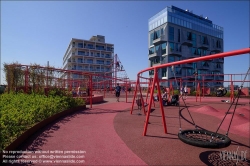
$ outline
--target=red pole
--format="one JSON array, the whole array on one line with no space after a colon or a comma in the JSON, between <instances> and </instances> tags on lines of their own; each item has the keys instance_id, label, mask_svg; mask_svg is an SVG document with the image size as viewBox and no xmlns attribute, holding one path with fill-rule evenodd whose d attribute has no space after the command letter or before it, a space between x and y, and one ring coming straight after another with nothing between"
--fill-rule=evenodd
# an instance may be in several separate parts
<instances>
[{"instance_id":1,"label":"red pole","mask_svg":"<svg viewBox=\"0 0 250 166\"><path fill-rule=\"evenodd\" d=\"M148 81L148 86L147 91L146 102L147 104L148 94L150 89L151 83L151 79L152 81L151 77Z\"/></svg>"},{"instance_id":2,"label":"red pole","mask_svg":"<svg viewBox=\"0 0 250 166\"><path fill-rule=\"evenodd\" d=\"M144 113L146 115L145 107L144 106L144 102L141 90L140 81L139 79L138 84L140 96L141 101ZM139 75L138 77L140 77Z\"/></svg>"},{"instance_id":3,"label":"red pole","mask_svg":"<svg viewBox=\"0 0 250 166\"><path fill-rule=\"evenodd\" d=\"M144 124L144 129L143 136L145 136L146 135L148 123L151 109L153 96L154 90L154 86L156 81L157 73L157 71L155 67L154 69L154 75L153 82L152 86L153 88L151 88L150 97L148 109L146 117L146 122Z\"/></svg>"},{"instance_id":4,"label":"red pole","mask_svg":"<svg viewBox=\"0 0 250 166\"><path fill-rule=\"evenodd\" d=\"M135 88L134 95L132 103L132 107L130 113L131 115L133 111L135 98L137 94L136 94L137 92L137 88L139 80L139 76L137 76L137 79Z\"/></svg>"},{"instance_id":5,"label":"red pole","mask_svg":"<svg viewBox=\"0 0 250 166\"><path fill-rule=\"evenodd\" d=\"M156 79L157 89L160 103L160 107L162 115L162 120L164 128L164 132L167 133L166 122L165 121L165 117L163 105L162 100L161 92L159 84L158 74L156 77Z\"/></svg>"},{"instance_id":6,"label":"red pole","mask_svg":"<svg viewBox=\"0 0 250 166\"><path fill-rule=\"evenodd\" d=\"M232 74L230 75L231 79L231 92L230 97L230 101L231 103L234 95L234 90L232 78Z\"/></svg>"}]
</instances>

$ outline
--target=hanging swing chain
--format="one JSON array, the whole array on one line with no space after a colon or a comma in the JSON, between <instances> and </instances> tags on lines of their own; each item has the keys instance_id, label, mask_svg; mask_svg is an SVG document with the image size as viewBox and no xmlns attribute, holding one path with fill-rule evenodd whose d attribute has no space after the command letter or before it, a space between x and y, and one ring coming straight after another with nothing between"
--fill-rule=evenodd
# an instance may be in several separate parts
<instances>
[{"instance_id":1,"label":"hanging swing chain","mask_svg":"<svg viewBox=\"0 0 250 166\"><path fill-rule=\"evenodd\" d=\"M183 100L183 96L181 96L183 102L185 106L185 107L187 110L190 116L195 127L196 130L197 128L197 127L193 119L192 115L191 115L189 110L186 104L184 98ZM177 90L179 88L179 93L181 89L179 87L178 84L175 74L174 70L174 66L172 66L172 69L171 67L174 77L177 87ZM179 120L180 130L179 128L180 131L178 132L181 132L181 126L180 111L180 103L179 105Z\"/></svg>"},{"instance_id":2,"label":"hanging swing chain","mask_svg":"<svg viewBox=\"0 0 250 166\"><path fill-rule=\"evenodd\" d=\"M180 108L180 104L178 105L179 109L179 123L180 129L179 127L179 132L181 132L181 124L180 113L181 109ZM174 66L171 67L173 68L171 68L174 75L175 81L177 86L177 90L179 88L178 84L175 74L174 70ZM179 89L179 90L180 90L181 89ZM180 95L180 92L179 93ZM181 95L181 97L182 97L182 96ZM183 99L183 101L184 101L184 100Z\"/></svg>"},{"instance_id":3,"label":"hanging swing chain","mask_svg":"<svg viewBox=\"0 0 250 166\"><path fill-rule=\"evenodd\" d=\"M237 98L236 104L235 102L235 106L232 117L230 121L230 123L228 129L226 133L226 137L228 134L229 130L231 126L232 121L236 110L237 104L238 106L238 101L240 96L241 90L248 74L250 70L250 68L249 68L241 85L239 89L238 90L237 96L233 98L233 102L231 103L229 108L220 124L216 131L216 133L217 133L222 124L225 119L226 116L228 115L229 111L234 103Z\"/></svg>"}]
</instances>

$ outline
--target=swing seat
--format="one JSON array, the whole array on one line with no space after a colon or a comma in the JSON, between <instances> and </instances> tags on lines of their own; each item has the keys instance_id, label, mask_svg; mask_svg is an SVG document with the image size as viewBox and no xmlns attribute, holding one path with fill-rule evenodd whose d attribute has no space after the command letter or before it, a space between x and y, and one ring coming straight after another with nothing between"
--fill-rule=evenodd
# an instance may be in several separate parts
<instances>
[{"instance_id":1,"label":"swing seat","mask_svg":"<svg viewBox=\"0 0 250 166\"><path fill-rule=\"evenodd\" d=\"M229 146L231 143L231 139L228 137L224 135L217 133L205 130L184 130L180 132L179 132L178 136L181 141L190 145L206 148L223 148Z\"/></svg>"}]
</instances>

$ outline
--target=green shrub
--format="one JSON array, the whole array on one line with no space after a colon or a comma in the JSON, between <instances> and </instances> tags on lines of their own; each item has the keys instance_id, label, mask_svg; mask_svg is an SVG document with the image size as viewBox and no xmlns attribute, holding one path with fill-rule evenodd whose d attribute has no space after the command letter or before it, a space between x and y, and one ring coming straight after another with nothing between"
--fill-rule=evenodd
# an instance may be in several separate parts
<instances>
[{"instance_id":1,"label":"green shrub","mask_svg":"<svg viewBox=\"0 0 250 166\"><path fill-rule=\"evenodd\" d=\"M179 90L174 90L174 95L179 95L180 94Z\"/></svg>"},{"instance_id":2,"label":"green shrub","mask_svg":"<svg viewBox=\"0 0 250 166\"><path fill-rule=\"evenodd\" d=\"M0 96L0 151L6 147L25 131L39 122L55 114L67 109L77 106L85 104L83 99L73 99L70 95L62 96L63 92L56 91L52 91L48 98L47 96L33 93L31 95L18 92L17 94L13 92L9 94L5 93Z\"/></svg>"}]
</instances>

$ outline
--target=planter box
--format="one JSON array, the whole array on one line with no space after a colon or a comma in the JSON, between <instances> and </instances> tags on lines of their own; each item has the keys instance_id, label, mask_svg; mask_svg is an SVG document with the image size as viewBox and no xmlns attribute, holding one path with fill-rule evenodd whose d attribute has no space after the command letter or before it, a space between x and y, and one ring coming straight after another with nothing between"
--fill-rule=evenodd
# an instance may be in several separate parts
<instances>
[{"instance_id":1,"label":"planter box","mask_svg":"<svg viewBox=\"0 0 250 166\"><path fill-rule=\"evenodd\" d=\"M62 117L66 116L77 111L81 110L86 109L86 105L82 105L84 106L80 106L69 109L56 114L38 123L26 131L21 135L14 141L8 146L4 149L7 151L13 151L17 149L22 143L36 132L47 125ZM2 163L2 151L0 154L0 163Z\"/></svg>"}]
</instances>

